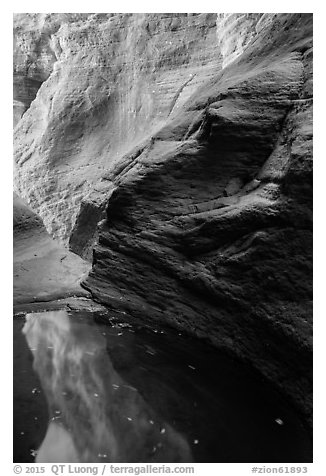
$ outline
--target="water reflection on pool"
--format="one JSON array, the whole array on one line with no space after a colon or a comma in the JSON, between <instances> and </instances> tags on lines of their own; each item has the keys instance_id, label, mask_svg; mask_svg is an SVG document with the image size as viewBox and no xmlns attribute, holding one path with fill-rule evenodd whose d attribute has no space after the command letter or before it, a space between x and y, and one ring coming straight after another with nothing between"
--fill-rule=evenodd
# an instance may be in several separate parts
<instances>
[{"instance_id":1,"label":"water reflection on pool","mask_svg":"<svg viewBox=\"0 0 326 476\"><path fill-rule=\"evenodd\" d=\"M167 329L152 329L121 320L104 313L52 311L26 315L26 320L15 319L14 398L14 458L16 462L161 462L252 462L293 462L310 461L310 438L295 414L285 403L240 366L203 343Z\"/></svg>"}]
</instances>

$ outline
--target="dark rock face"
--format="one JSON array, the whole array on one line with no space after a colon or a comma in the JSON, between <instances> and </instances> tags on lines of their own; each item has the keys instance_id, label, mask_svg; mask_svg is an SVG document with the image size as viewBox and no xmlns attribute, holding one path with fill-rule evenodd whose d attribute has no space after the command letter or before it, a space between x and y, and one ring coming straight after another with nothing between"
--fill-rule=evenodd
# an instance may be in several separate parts
<instances>
[{"instance_id":1,"label":"dark rock face","mask_svg":"<svg viewBox=\"0 0 326 476\"><path fill-rule=\"evenodd\" d=\"M112 194L107 205L107 217L100 225L99 242L94 251L93 268L85 284L100 301L140 317L167 321L197 334L251 362L263 375L277 383L309 417L310 409L312 268L311 159L312 122L310 65L311 47L310 15L280 15L240 58L216 77L197 90L170 122L137 152L130 155L106 178L112 182Z\"/></svg>"},{"instance_id":2,"label":"dark rock face","mask_svg":"<svg viewBox=\"0 0 326 476\"><path fill-rule=\"evenodd\" d=\"M203 338L248 362L283 391L311 423L312 211L312 16L308 14L196 15L154 15L89 16L85 22L63 27L55 34L61 49L53 74L42 85L36 98L16 127L16 187L41 215L49 231L66 242L70 239L70 247L84 257L93 254L93 268L83 285L101 302L142 319L154 319L171 323Z\"/></svg>"}]
</instances>

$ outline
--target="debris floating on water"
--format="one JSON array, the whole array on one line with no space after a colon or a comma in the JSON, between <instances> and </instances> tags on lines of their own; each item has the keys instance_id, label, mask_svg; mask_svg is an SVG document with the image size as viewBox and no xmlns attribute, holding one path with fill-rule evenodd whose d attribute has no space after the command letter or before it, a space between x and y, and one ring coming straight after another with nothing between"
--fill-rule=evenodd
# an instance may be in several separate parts
<instances>
[{"instance_id":1,"label":"debris floating on water","mask_svg":"<svg viewBox=\"0 0 326 476\"><path fill-rule=\"evenodd\" d=\"M137 390L136 388L129 385L123 385L123 387L129 389L133 391L137 391ZM115 385L116 384L111 385L114 387ZM119 387L118 385L117 387Z\"/></svg>"},{"instance_id":2,"label":"debris floating on water","mask_svg":"<svg viewBox=\"0 0 326 476\"><path fill-rule=\"evenodd\" d=\"M62 416L61 415L59 416L53 416L50 421L55 421L62 420Z\"/></svg>"}]
</instances>

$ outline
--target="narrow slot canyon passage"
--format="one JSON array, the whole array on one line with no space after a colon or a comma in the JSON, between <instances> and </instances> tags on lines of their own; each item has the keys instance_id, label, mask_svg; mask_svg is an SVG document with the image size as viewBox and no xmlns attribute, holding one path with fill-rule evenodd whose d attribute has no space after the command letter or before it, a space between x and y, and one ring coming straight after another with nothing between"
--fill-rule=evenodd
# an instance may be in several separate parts
<instances>
[{"instance_id":1,"label":"narrow slot canyon passage","mask_svg":"<svg viewBox=\"0 0 326 476\"><path fill-rule=\"evenodd\" d=\"M13 457L15 463L308 463L312 461L312 68L313 57L312 14L298 13L160 13L26 13L14 15L14 53L13 340Z\"/></svg>"}]
</instances>

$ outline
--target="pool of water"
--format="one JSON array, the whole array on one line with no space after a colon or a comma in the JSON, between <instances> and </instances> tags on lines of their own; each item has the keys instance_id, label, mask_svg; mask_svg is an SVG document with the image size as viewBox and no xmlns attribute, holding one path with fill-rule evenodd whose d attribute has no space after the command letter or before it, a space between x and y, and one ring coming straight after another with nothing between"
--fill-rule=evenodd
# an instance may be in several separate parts
<instances>
[{"instance_id":1,"label":"pool of water","mask_svg":"<svg viewBox=\"0 0 326 476\"><path fill-rule=\"evenodd\" d=\"M14 318L14 462L269 462L308 462L312 460L311 437L294 410L266 384L240 363L220 353L203 342L167 328L151 328L113 315L109 312L85 312L49 311L29 314Z\"/></svg>"}]
</instances>

